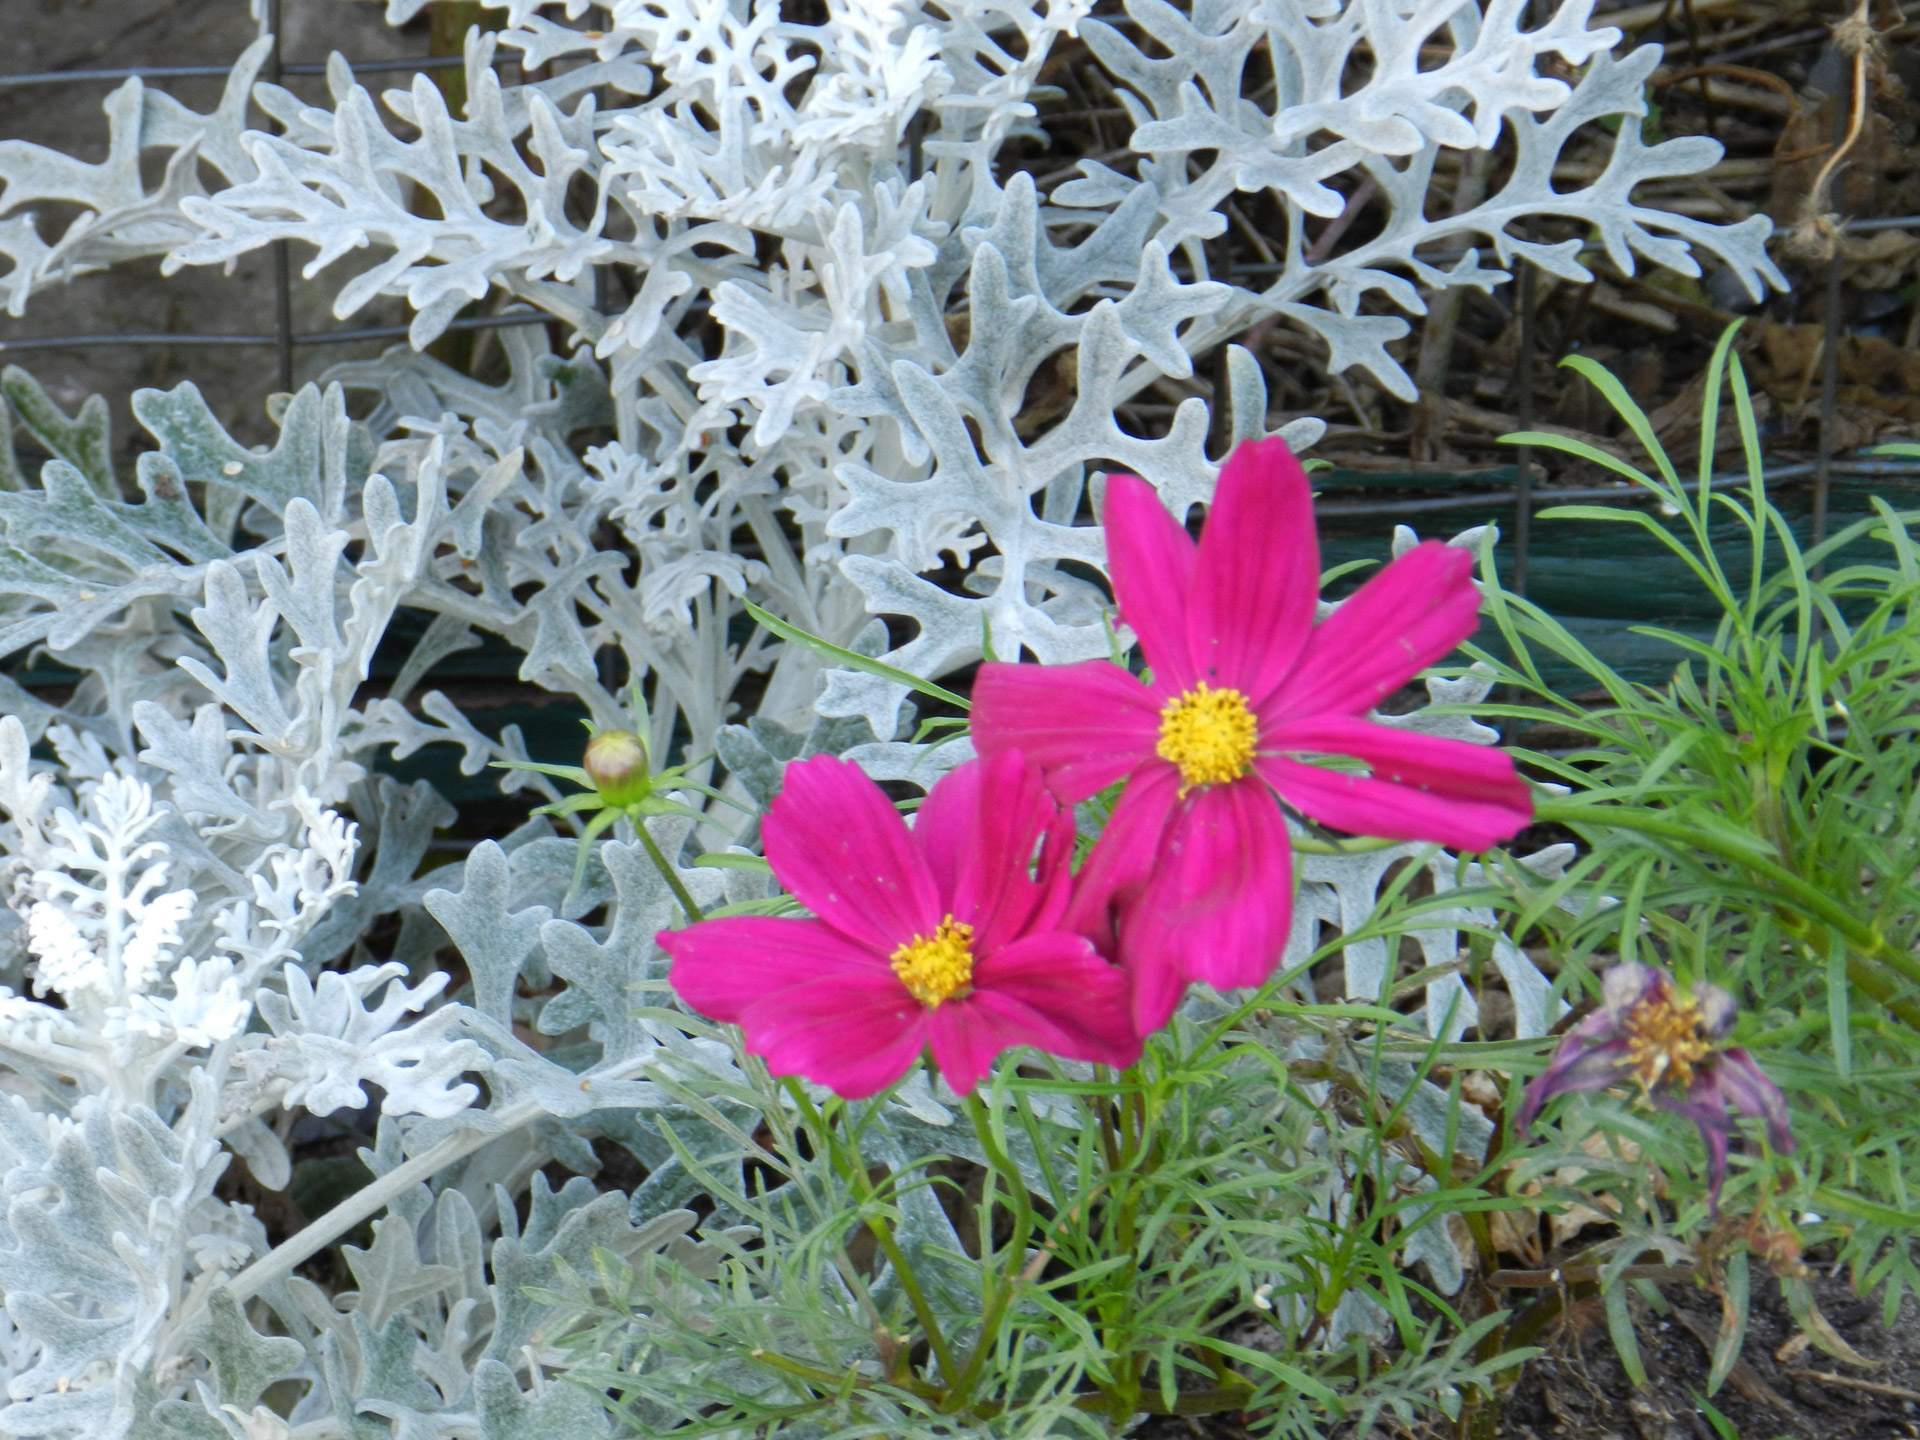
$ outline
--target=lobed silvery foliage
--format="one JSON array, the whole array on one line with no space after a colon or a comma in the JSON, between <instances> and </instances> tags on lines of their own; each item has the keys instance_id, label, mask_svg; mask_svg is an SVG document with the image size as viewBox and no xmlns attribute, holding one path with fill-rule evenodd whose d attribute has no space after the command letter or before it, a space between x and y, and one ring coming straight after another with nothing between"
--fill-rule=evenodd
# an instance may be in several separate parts
<instances>
[{"instance_id":1,"label":"lobed silvery foliage","mask_svg":"<svg viewBox=\"0 0 1920 1440\"><path fill-rule=\"evenodd\" d=\"M1136 0L1098 20L1088 0L917 5L831 0L817 25L744 0L616 0L589 30L585 4L511 0L501 29L468 35L464 114L424 77L375 100L336 56L325 107L255 81L267 42L248 49L211 116L129 83L109 100L111 152L95 167L19 142L0 143L0 245L12 314L70 275L141 256L213 265L283 239L313 247L309 275L369 250L335 300L343 318L382 294L406 299L414 344L272 403L279 442L256 451L229 437L191 386L134 400L153 445L129 480L112 473L103 406L67 418L19 371L3 380L11 415L53 459L31 478L0 445L0 655L37 647L81 678L57 706L0 677L0 848L7 860L0 1249L7 1435L277 1437L592 1434L605 1424L590 1394L557 1382L542 1293L604 1251L630 1258L676 1316L700 1302L676 1287L720 1274L724 1231L690 1237L704 1166L754 1123L737 1054L691 1021L633 1007L662 977L650 936L678 910L630 828L602 844L575 892L572 841L539 820L423 871L450 805L377 769L428 744L458 745L466 773L527 756L518 733L485 734L425 680L440 661L493 635L519 652L521 680L577 700L600 727L630 725L629 684L646 683L654 750L717 751L733 795L764 803L786 759L827 749L924 784L968 748L915 746L902 685L741 627L746 597L804 629L927 678L997 651L1067 662L1109 650L1097 500L1105 471L1140 473L1183 515L1210 494L1207 403L1189 398L1157 439L1123 429L1116 408L1266 315L1285 315L1403 398L1412 387L1392 348L1435 287L1502 283L1480 252L1584 280L1581 241L1529 239L1528 216L1567 217L1621 266L1715 257L1755 292L1776 283L1761 218L1723 229L1633 204L1636 184L1712 163L1711 141L1639 139L1652 46L1618 59L1580 0L1524 31L1521 4ZM1051 48L1079 35L1132 118L1133 174L1092 159L1051 190L996 167L1010 138L1033 135ZM378 1105L364 1188L277 1246L221 1179L237 1162L268 1192L287 1185L295 1119ZM1207 248L1236 192L1269 191L1290 219L1263 289L1211 278ZM536 324L499 331L509 376L483 384L419 352L476 302L561 322L566 354ZM1358 929L1399 851L1307 861L1299 946L1320 922ZM705 826L669 816L647 826L702 906L760 902L758 875L690 864L728 839L724 810ZM1518 158L1498 191L1442 220L1424 213L1437 164L1507 134ZM899 1161L958 1140L952 1112L909 1086L886 1112ZM1364 181L1389 211L1374 239L1314 256L1306 220L1337 215ZM1604 172L1583 190L1555 193L1551 167L1577 129L1622 117ZM1231 439L1268 432L1259 366L1236 348L1226 367ZM403 606L431 622L385 693L365 692L374 654ZM1527 1034L1554 1019L1547 985L1512 945L1494 943ZM623 1146L649 1176L632 1197L542 1175L551 1162L587 1177ZM1443 965L1490 912L1433 912L1418 940ZM1450 974L1428 989L1425 1024L1459 1035L1473 1000ZM1346 954L1349 994L1381 994L1387 943L1361 939ZM371 1220L370 1241L337 1250L354 1285L330 1293L299 1267ZM1037 416L1023 398L1042 365L1072 366L1072 403ZM506 86L493 69L502 46L558 77ZM453 996L433 957L452 946L471 983ZM31 206L53 199L79 211L57 236ZM935 1207L916 1243L958 1247ZM557 798L546 779L511 770L500 783ZM1485 691L1470 677L1434 694L1467 703ZM1472 882L1441 856L1436 886ZM278 131L247 127L250 97ZM1420 1252L1445 1286L1446 1250Z\"/></svg>"}]
</instances>

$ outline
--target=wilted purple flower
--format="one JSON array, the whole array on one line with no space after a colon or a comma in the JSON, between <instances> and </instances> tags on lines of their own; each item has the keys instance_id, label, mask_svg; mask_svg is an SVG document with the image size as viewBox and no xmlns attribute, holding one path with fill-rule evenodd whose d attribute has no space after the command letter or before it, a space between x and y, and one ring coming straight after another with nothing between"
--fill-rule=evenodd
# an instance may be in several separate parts
<instances>
[{"instance_id":1,"label":"wilted purple flower","mask_svg":"<svg viewBox=\"0 0 1920 1440\"><path fill-rule=\"evenodd\" d=\"M1660 1109L1690 1118L1700 1130L1709 1158L1710 1203L1717 1209L1736 1114L1765 1121L1770 1144L1783 1154L1796 1147L1784 1098L1745 1049L1719 1046L1734 1024L1736 1008L1730 994L1706 983L1684 998L1667 972L1639 964L1618 964L1603 977L1603 1006L1569 1032L1547 1069L1527 1086L1515 1128L1523 1136L1545 1103L1556 1095L1604 1088L1629 1079L1638 1083L1644 1097Z\"/></svg>"}]
</instances>

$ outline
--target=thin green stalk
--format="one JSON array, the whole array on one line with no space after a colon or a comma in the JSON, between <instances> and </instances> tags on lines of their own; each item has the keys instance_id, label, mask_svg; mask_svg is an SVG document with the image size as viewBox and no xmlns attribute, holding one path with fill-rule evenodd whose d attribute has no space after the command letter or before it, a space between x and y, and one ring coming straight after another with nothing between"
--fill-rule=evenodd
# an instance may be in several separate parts
<instances>
[{"instance_id":1,"label":"thin green stalk","mask_svg":"<svg viewBox=\"0 0 1920 1440\"><path fill-rule=\"evenodd\" d=\"M1099 1137L1103 1155L1109 1170L1117 1169L1120 1161L1121 1141L1116 1121L1119 1100L1110 1094L1102 1097L1096 1108L1099 1122ZM1108 1072L1105 1066L1096 1066L1095 1071L1096 1084L1106 1084ZM1121 1072L1119 1079L1123 1081L1132 1070Z\"/></svg>"},{"instance_id":2,"label":"thin green stalk","mask_svg":"<svg viewBox=\"0 0 1920 1440\"><path fill-rule=\"evenodd\" d=\"M867 1214L862 1220L895 1273L934 1354L950 1392L959 1372L948 1342L912 1270L886 1222L877 1215ZM830 1162L868 1210L878 1201L863 1159L856 1152L850 1157L833 1127L826 1122L796 1079L787 1076L782 1081L806 1121L828 1151Z\"/></svg>"},{"instance_id":3,"label":"thin green stalk","mask_svg":"<svg viewBox=\"0 0 1920 1440\"><path fill-rule=\"evenodd\" d=\"M991 1119L976 1091L965 1096L967 1110L989 1165L1007 1189L1016 1222L1006 1250L1008 1259L990 1290L983 1312L980 1332L967 1363L954 1380L942 1409L952 1412L964 1405L997 1340L997 1332L1019 1287L1028 1240L1032 1230L1032 1210L1025 1180L993 1133ZM982 1225L983 1258L989 1227Z\"/></svg>"},{"instance_id":4,"label":"thin green stalk","mask_svg":"<svg viewBox=\"0 0 1920 1440\"><path fill-rule=\"evenodd\" d=\"M1024 1255L1025 1241L1032 1228L1031 1205L1024 1178L992 1131L990 1117L976 1091L965 1096L965 1104L989 1164L1006 1184L1015 1215L1015 1235L1008 1248L1014 1251L1014 1269L1018 1269Z\"/></svg>"},{"instance_id":5,"label":"thin green stalk","mask_svg":"<svg viewBox=\"0 0 1920 1440\"><path fill-rule=\"evenodd\" d=\"M1858 953L1888 966L1910 981L1920 984L1920 961L1888 945L1878 931L1859 922L1842 904L1782 865L1721 838L1706 829L1645 811L1547 800L1535 804L1535 823L1556 821L1570 825L1608 825L1690 845L1728 860L1770 883L1845 938Z\"/></svg>"},{"instance_id":6,"label":"thin green stalk","mask_svg":"<svg viewBox=\"0 0 1920 1440\"><path fill-rule=\"evenodd\" d=\"M894 1270L914 1312L926 1335L950 1392L959 1373L949 1344L920 1286L917 1278L887 1223L874 1215L865 1219L866 1226ZM877 1203L874 1191L863 1170L859 1173L865 1184L862 1199L869 1205Z\"/></svg>"},{"instance_id":7,"label":"thin green stalk","mask_svg":"<svg viewBox=\"0 0 1920 1440\"><path fill-rule=\"evenodd\" d=\"M650 834L643 820L635 822L635 830L652 860L676 898L689 924L697 923L702 917L701 908L684 886L674 869Z\"/></svg>"}]
</instances>

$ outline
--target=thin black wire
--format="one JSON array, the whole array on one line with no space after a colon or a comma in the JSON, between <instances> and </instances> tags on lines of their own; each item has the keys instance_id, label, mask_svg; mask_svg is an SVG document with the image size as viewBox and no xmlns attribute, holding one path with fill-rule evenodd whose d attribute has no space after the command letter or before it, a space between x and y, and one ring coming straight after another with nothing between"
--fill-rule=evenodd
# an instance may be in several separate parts
<instances>
[{"instance_id":1,"label":"thin black wire","mask_svg":"<svg viewBox=\"0 0 1920 1440\"><path fill-rule=\"evenodd\" d=\"M1391 501L1343 502L1316 502L1315 513L1320 518L1363 518L1396 515L1413 515L1456 510L1497 510L1529 501L1535 505L1593 501L1649 501L1658 498L1641 488L1624 482L1604 487L1530 488L1524 491L1519 487L1465 494ZM1873 478L1901 478L1920 481L1920 464L1882 461L1834 461L1829 469L1833 476ZM1817 467L1813 461L1768 467L1764 478L1768 486L1813 475ZM1709 484L1714 491L1744 489L1753 483L1745 473L1716 476Z\"/></svg>"},{"instance_id":2,"label":"thin black wire","mask_svg":"<svg viewBox=\"0 0 1920 1440\"><path fill-rule=\"evenodd\" d=\"M134 333L73 334L0 340L0 355L65 349L135 346L238 347L276 347L280 388L293 390L293 351L300 347L402 338L411 334L410 326L384 326L332 331L298 332L293 329L290 243L282 240L272 243L275 326L271 334ZM231 73L231 66L155 66L39 72L0 76L0 89L99 81L225 76ZM280 43L281 0L266 0L265 25L274 42L261 76L273 84L289 76L325 75L326 64L284 64ZM443 69L465 65L464 56L432 56L349 64L356 74ZM548 323L551 317L534 312L515 311L510 314L454 320L446 330L480 330ZM519 64L519 56L501 55L495 63Z\"/></svg>"},{"instance_id":3,"label":"thin black wire","mask_svg":"<svg viewBox=\"0 0 1920 1440\"><path fill-rule=\"evenodd\" d=\"M297 332L292 329L290 242L274 242L276 326L272 334L139 333L73 334L0 341L0 354L116 346L219 347L276 346L282 389L292 390L294 348L409 337L411 326L382 326L345 330ZM1317 504L1316 513L1330 517L1361 517L1519 506L1515 583L1524 586L1528 524L1534 500L1631 500L1645 497L1638 491L1617 487L1533 491L1529 453L1522 451L1519 484L1512 489L1396 501ZM67 83L226 76L231 66L162 66L37 72L0 76L0 90ZM1808 475L1920 475L1920 468L1885 462L1837 462L1828 458L1823 463L1791 465L1770 469L1769 480L1785 480ZM284 64L280 49L281 0L266 0L266 25L275 42L263 71L267 80L327 74L326 64ZM464 65L464 56L432 56L349 64L355 73L382 73L449 68ZM481 330L560 322L540 312L517 311L502 315L455 319L444 328L449 331ZM1531 267L1521 273L1521 369L1523 384L1531 368L1531 305L1527 304ZM1849 221L1844 227L1851 232L1920 227L1920 215ZM1249 275L1277 272L1286 267L1280 263L1249 262L1235 267ZM911 172L918 179L920 132L909 132ZM1714 489L1748 483L1741 477L1721 477L1712 482ZM518 56L500 55L495 63L519 64ZM1530 395L1522 396L1522 409L1530 409Z\"/></svg>"},{"instance_id":4,"label":"thin black wire","mask_svg":"<svg viewBox=\"0 0 1920 1440\"><path fill-rule=\"evenodd\" d=\"M1524 433L1534 430L1536 406L1534 368L1538 314L1536 267L1530 260L1521 262L1519 277L1518 314L1516 319L1518 352L1516 374L1518 424ZM1532 445L1521 445L1516 456L1518 474L1515 492L1516 513L1513 527L1510 584L1514 594L1524 597L1527 593L1533 507L1532 496L1536 468ZM1534 242L1537 231L1532 216L1523 223L1526 240Z\"/></svg>"},{"instance_id":5,"label":"thin black wire","mask_svg":"<svg viewBox=\"0 0 1920 1440\"><path fill-rule=\"evenodd\" d=\"M178 66L174 67L140 67L40 72L0 76L0 89L96 81L122 81L129 78L160 79L227 76L232 72L232 66ZM355 73L383 73L456 67L464 64L464 58L457 56L430 57L349 63ZM326 64L283 64L278 72L283 76L319 76L328 73ZM497 63L517 63L517 56L498 56Z\"/></svg>"},{"instance_id":6,"label":"thin black wire","mask_svg":"<svg viewBox=\"0 0 1920 1440\"><path fill-rule=\"evenodd\" d=\"M1824 280L1824 312L1822 317L1821 380L1811 542L1817 548L1826 538L1837 409L1838 353L1842 332L1843 277L1841 259L1837 245L1826 261ZM1850 110L1855 82L1866 84L1864 72L1849 76L1847 84L1833 98L1832 148L1835 154L1845 145ZM1845 164L1836 169L1832 193L1837 206L1844 204ZM1817 560L1813 568L1814 578L1819 579L1825 563Z\"/></svg>"},{"instance_id":7,"label":"thin black wire","mask_svg":"<svg viewBox=\"0 0 1920 1440\"><path fill-rule=\"evenodd\" d=\"M1516 417L1522 432L1534 431L1536 406L1534 366L1538 323L1537 266L1529 259L1519 262L1516 327L1518 350L1516 373L1517 400ZM1535 462L1532 445L1518 447L1510 584L1514 593L1525 598L1529 579ZM1529 245L1538 241L1538 218L1530 214L1522 223L1522 234ZM1535 22L1538 6L1528 0L1522 11L1529 26Z\"/></svg>"},{"instance_id":8,"label":"thin black wire","mask_svg":"<svg viewBox=\"0 0 1920 1440\"><path fill-rule=\"evenodd\" d=\"M130 345L217 347L279 345L283 338L279 333L247 334L222 334L149 332L143 333L68 335L0 341L0 354L79 348L91 348ZM287 337L298 347L409 337L411 330L408 325L293 333ZM518 311L500 315L456 319L444 327L448 330L479 330L561 322L544 312Z\"/></svg>"},{"instance_id":9,"label":"thin black wire","mask_svg":"<svg viewBox=\"0 0 1920 1440\"><path fill-rule=\"evenodd\" d=\"M274 242L272 247L275 300L275 335L280 388L284 393L294 390L293 326L291 287L291 254L289 241L282 239ZM281 0L266 0L263 19L272 43L266 68L268 82L278 84L284 75L281 41Z\"/></svg>"}]
</instances>

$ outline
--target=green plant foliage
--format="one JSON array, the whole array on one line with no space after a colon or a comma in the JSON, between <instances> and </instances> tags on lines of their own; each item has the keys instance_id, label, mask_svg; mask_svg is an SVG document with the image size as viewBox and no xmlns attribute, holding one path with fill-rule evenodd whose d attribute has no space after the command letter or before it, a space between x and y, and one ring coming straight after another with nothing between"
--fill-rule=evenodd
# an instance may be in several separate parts
<instances>
[{"instance_id":1,"label":"green plant foliage","mask_svg":"<svg viewBox=\"0 0 1920 1440\"><path fill-rule=\"evenodd\" d=\"M1277 983L1254 1002L1201 1018L1190 1006L1125 1075L1081 1067L1004 1067L976 1099L909 1095L922 1076L871 1102L847 1103L768 1076L731 1031L715 1029L752 1082L731 1094L704 1079L676 1096L707 1132L701 1145L667 1127L682 1166L753 1239L729 1245L719 1274L703 1279L652 1256L638 1274L609 1255L543 1301L574 1306L575 1377L608 1387L627 1423L651 1434L1112 1434L1141 1416L1242 1412L1258 1434L1315 1436L1331 1421L1459 1413L1466 1394L1486 1391L1528 1352L1487 1344L1504 1315L1465 1316L1406 1263L1421 1236L1446 1237L1447 1216L1512 1206L1488 1193L1487 1126L1453 1096L1420 1085L1442 1048L1387 1041L1376 1006L1303 1006L1276 999ZM1325 1123L1339 1096L1356 1104L1356 1123Z\"/></svg>"},{"instance_id":2,"label":"green plant foliage","mask_svg":"<svg viewBox=\"0 0 1920 1440\"><path fill-rule=\"evenodd\" d=\"M1498 667L1510 702L1483 708L1537 748L1518 752L1567 791L1537 813L1580 837L1582 854L1560 881L1532 896L1515 895L1515 938L1548 949L1569 999L1596 993L1596 972L1616 959L1667 966L1686 983L1713 982L1734 991L1745 1011L1736 1036L1789 1095L1800 1149L1789 1162L1749 1139L1721 1205L1732 1220L1712 1231L1682 1124L1656 1123L1607 1099L1572 1107L1562 1140L1515 1172L1517 1180L1549 1175L1578 1152L1585 1179L1558 1194L1620 1214L1610 1262L1623 1266L1648 1249L1696 1258L1717 1278L1722 1254L1749 1242L1787 1286L1802 1286L1799 1253L1809 1243L1833 1244L1862 1290L1880 1289L1889 1319L1920 1278L1914 1267L1914 1085L1920 1074L1920 893L1920 811L1912 736L1920 690L1920 558L1908 515L1877 501L1874 515L1804 548L1769 494L1749 391L1728 331L1709 370L1697 474L1685 480L1619 382L1591 361L1568 360L1606 396L1650 457L1650 473L1560 437L1534 433L1506 438L1583 457L1630 479L1657 503L1654 511L1568 505L1539 518L1640 527L1685 564L1723 612L1711 643L1650 629L1687 656L1664 686L1629 684L1540 608L1489 586L1490 608L1511 659ZM1739 432L1749 483L1717 490L1709 481L1723 406ZM1599 702L1577 702L1541 683L1542 663L1575 664ZM1648 1183L1654 1172L1672 1182L1664 1202Z\"/></svg>"}]
</instances>

